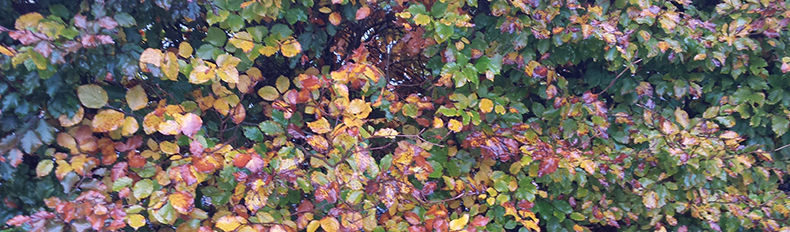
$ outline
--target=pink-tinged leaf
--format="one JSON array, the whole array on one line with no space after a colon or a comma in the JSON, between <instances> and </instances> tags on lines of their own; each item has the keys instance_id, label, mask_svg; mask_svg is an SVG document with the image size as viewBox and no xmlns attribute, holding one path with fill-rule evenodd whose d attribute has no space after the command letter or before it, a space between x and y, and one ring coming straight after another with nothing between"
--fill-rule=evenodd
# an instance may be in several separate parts
<instances>
[{"instance_id":1,"label":"pink-tinged leaf","mask_svg":"<svg viewBox=\"0 0 790 232\"><path fill-rule=\"evenodd\" d=\"M366 18L371 13L371 9L367 6L363 6L363 7L357 10L356 15L356 20L361 20Z\"/></svg>"},{"instance_id":2,"label":"pink-tinged leaf","mask_svg":"<svg viewBox=\"0 0 790 232\"><path fill-rule=\"evenodd\" d=\"M75 25L76 26L83 29L87 28L87 17L82 15L77 15L74 17L74 21Z\"/></svg>"},{"instance_id":3,"label":"pink-tinged leaf","mask_svg":"<svg viewBox=\"0 0 790 232\"><path fill-rule=\"evenodd\" d=\"M80 41L83 47L95 47L96 45L96 40L94 35L83 35L81 41Z\"/></svg>"},{"instance_id":4,"label":"pink-tinged leaf","mask_svg":"<svg viewBox=\"0 0 790 232\"><path fill-rule=\"evenodd\" d=\"M485 227L488 223L491 220L487 217L485 217L481 215L478 215L472 220L471 225L475 227Z\"/></svg>"},{"instance_id":5,"label":"pink-tinged leaf","mask_svg":"<svg viewBox=\"0 0 790 232\"><path fill-rule=\"evenodd\" d=\"M106 16L99 19L98 22L100 26L109 30L111 30L118 26L118 23L113 19L110 17Z\"/></svg>"},{"instance_id":6,"label":"pink-tinged leaf","mask_svg":"<svg viewBox=\"0 0 790 232\"><path fill-rule=\"evenodd\" d=\"M99 44L114 44L113 38L108 35L96 35L95 38L96 42L97 40Z\"/></svg>"},{"instance_id":7,"label":"pink-tinged leaf","mask_svg":"<svg viewBox=\"0 0 790 232\"><path fill-rule=\"evenodd\" d=\"M254 173L258 173L264 167L265 163L261 157L257 154L251 154L250 156L250 160L246 163L245 167Z\"/></svg>"},{"instance_id":8,"label":"pink-tinged leaf","mask_svg":"<svg viewBox=\"0 0 790 232\"><path fill-rule=\"evenodd\" d=\"M21 215L17 215L6 222L6 224L13 226L20 226L32 219L28 216Z\"/></svg>"},{"instance_id":9,"label":"pink-tinged leaf","mask_svg":"<svg viewBox=\"0 0 790 232\"><path fill-rule=\"evenodd\" d=\"M198 116L192 113L188 113L183 117L181 118L180 122L181 128L181 132L191 138L199 131L202 126L202 119Z\"/></svg>"},{"instance_id":10,"label":"pink-tinged leaf","mask_svg":"<svg viewBox=\"0 0 790 232\"><path fill-rule=\"evenodd\" d=\"M41 40L32 33L32 32L26 30L24 31L11 31L9 32L9 36L13 39L20 41L23 45L29 45L37 42Z\"/></svg>"},{"instance_id":11,"label":"pink-tinged leaf","mask_svg":"<svg viewBox=\"0 0 790 232\"><path fill-rule=\"evenodd\" d=\"M49 57L52 52L52 46L47 42L45 41L41 41L43 42L40 42L35 46L34 51L35 51L39 53L45 57Z\"/></svg>"},{"instance_id":12,"label":"pink-tinged leaf","mask_svg":"<svg viewBox=\"0 0 790 232\"><path fill-rule=\"evenodd\" d=\"M24 153L18 149L12 149L12 150L8 152L8 163L12 165L10 166L17 167L22 161Z\"/></svg>"},{"instance_id":13,"label":"pink-tinged leaf","mask_svg":"<svg viewBox=\"0 0 790 232\"><path fill-rule=\"evenodd\" d=\"M193 140L190 144L190 151L193 155L202 154L204 150L203 146L202 145L199 141L195 140Z\"/></svg>"}]
</instances>

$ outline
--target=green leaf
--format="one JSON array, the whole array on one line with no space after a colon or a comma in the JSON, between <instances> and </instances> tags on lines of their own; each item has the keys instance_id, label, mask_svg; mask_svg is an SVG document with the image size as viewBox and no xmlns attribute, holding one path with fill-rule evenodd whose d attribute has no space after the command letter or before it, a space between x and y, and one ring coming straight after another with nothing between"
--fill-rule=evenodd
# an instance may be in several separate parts
<instances>
[{"instance_id":1,"label":"green leaf","mask_svg":"<svg viewBox=\"0 0 790 232\"><path fill-rule=\"evenodd\" d=\"M130 15L126 13L120 12L122 13L116 13L113 17L118 24L119 25L123 27L129 27L134 26L136 25L136 21L133 16Z\"/></svg>"},{"instance_id":2,"label":"green leaf","mask_svg":"<svg viewBox=\"0 0 790 232\"><path fill-rule=\"evenodd\" d=\"M273 121L269 120L268 121L260 122L259 127L264 134L271 136L279 135L284 133L282 126L281 126Z\"/></svg>"},{"instance_id":3,"label":"green leaf","mask_svg":"<svg viewBox=\"0 0 790 232\"><path fill-rule=\"evenodd\" d=\"M113 182L112 190L118 192L116 191L120 191L122 189L131 185L133 181L131 178L125 176L120 178L119 178Z\"/></svg>"},{"instance_id":4,"label":"green leaf","mask_svg":"<svg viewBox=\"0 0 790 232\"><path fill-rule=\"evenodd\" d=\"M571 219L572 219L576 221L581 221L585 220L584 214L583 216L582 214L578 212L574 212L570 214Z\"/></svg>"},{"instance_id":5,"label":"green leaf","mask_svg":"<svg viewBox=\"0 0 790 232\"><path fill-rule=\"evenodd\" d=\"M42 142L34 132L34 131L30 130L25 133L20 142L21 142L21 147L26 154L31 154L36 151L34 150L36 149L42 145Z\"/></svg>"},{"instance_id":6,"label":"green leaf","mask_svg":"<svg viewBox=\"0 0 790 232\"><path fill-rule=\"evenodd\" d=\"M220 29L215 27L212 27L208 30L206 38L204 40L210 43L215 46L219 47L223 47L225 44L227 39L227 35L224 31ZM197 52L200 53L200 51Z\"/></svg>"},{"instance_id":7,"label":"green leaf","mask_svg":"<svg viewBox=\"0 0 790 232\"><path fill-rule=\"evenodd\" d=\"M150 196L153 191L153 182L149 179L144 179L139 181L134 185L133 192L134 197L138 199L139 200L147 197Z\"/></svg>"},{"instance_id":8,"label":"green leaf","mask_svg":"<svg viewBox=\"0 0 790 232\"><path fill-rule=\"evenodd\" d=\"M779 137L786 133L788 129L788 124L790 124L790 121L786 118L782 116L774 115L771 121L772 125L772 129L776 135L775 136L775 137Z\"/></svg>"},{"instance_id":9,"label":"green leaf","mask_svg":"<svg viewBox=\"0 0 790 232\"><path fill-rule=\"evenodd\" d=\"M158 210L156 210L154 214L154 218L161 223L171 225L175 222L177 216L177 212L176 211L170 203L169 202L163 206Z\"/></svg>"},{"instance_id":10,"label":"green leaf","mask_svg":"<svg viewBox=\"0 0 790 232\"><path fill-rule=\"evenodd\" d=\"M262 142L264 138L264 136L262 132L258 128L252 127L244 127L244 136L253 141L260 142Z\"/></svg>"}]
</instances>

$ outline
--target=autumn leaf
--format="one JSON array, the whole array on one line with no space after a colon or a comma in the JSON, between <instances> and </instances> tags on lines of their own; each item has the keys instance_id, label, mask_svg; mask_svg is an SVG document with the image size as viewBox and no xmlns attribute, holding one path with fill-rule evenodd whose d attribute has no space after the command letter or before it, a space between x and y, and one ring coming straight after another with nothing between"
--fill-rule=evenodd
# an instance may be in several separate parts
<instances>
[{"instance_id":1,"label":"autumn leaf","mask_svg":"<svg viewBox=\"0 0 790 232\"><path fill-rule=\"evenodd\" d=\"M42 177L50 174L53 168L54 168L54 164L52 160L42 160L37 164L36 169L35 168L38 177Z\"/></svg>"},{"instance_id":2,"label":"autumn leaf","mask_svg":"<svg viewBox=\"0 0 790 232\"><path fill-rule=\"evenodd\" d=\"M16 52L12 49L5 46L0 45L0 54L3 54L8 56L12 56L12 57L16 55Z\"/></svg>"},{"instance_id":3,"label":"autumn leaf","mask_svg":"<svg viewBox=\"0 0 790 232\"><path fill-rule=\"evenodd\" d=\"M126 94L126 99L127 103L132 110L138 110L143 108L147 106L148 100L147 94L144 90L141 85L136 85L128 90Z\"/></svg>"},{"instance_id":4,"label":"autumn leaf","mask_svg":"<svg viewBox=\"0 0 790 232\"><path fill-rule=\"evenodd\" d=\"M254 47L253 39L251 35L247 32L237 32L233 37L228 40L228 42L236 47L241 49L246 53L250 52Z\"/></svg>"},{"instance_id":5,"label":"autumn leaf","mask_svg":"<svg viewBox=\"0 0 790 232\"><path fill-rule=\"evenodd\" d=\"M139 125L137 121L134 117L127 116L124 120L122 127L122 131L121 134L126 137L130 137L131 136L138 131L139 127Z\"/></svg>"},{"instance_id":6,"label":"autumn leaf","mask_svg":"<svg viewBox=\"0 0 790 232\"><path fill-rule=\"evenodd\" d=\"M456 231L459 230L463 229L467 224L469 220L469 214L464 214L463 216L450 222L450 230Z\"/></svg>"},{"instance_id":7,"label":"autumn leaf","mask_svg":"<svg viewBox=\"0 0 790 232\"><path fill-rule=\"evenodd\" d=\"M163 76L165 77L169 80L173 81L177 81L178 80L179 68L178 60L174 52L167 52L164 58L164 62L162 64L162 71L163 71L165 75Z\"/></svg>"},{"instance_id":8,"label":"autumn leaf","mask_svg":"<svg viewBox=\"0 0 790 232\"><path fill-rule=\"evenodd\" d=\"M484 98L480 100L479 105L479 109L484 113L488 113L492 112L494 106L492 101L486 98Z\"/></svg>"},{"instance_id":9,"label":"autumn leaf","mask_svg":"<svg viewBox=\"0 0 790 232\"><path fill-rule=\"evenodd\" d=\"M203 123L202 118L192 113L188 113L183 116L177 119L180 126L180 131L185 135L191 138L194 137L201 128Z\"/></svg>"},{"instance_id":10,"label":"autumn leaf","mask_svg":"<svg viewBox=\"0 0 790 232\"><path fill-rule=\"evenodd\" d=\"M331 130L328 120L322 117L322 118L312 122L308 122L307 124L310 129L314 132L320 134L322 134L330 132Z\"/></svg>"},{"instance_id":11,"label":"autumn leaf","mask_svg":"<svg viewBox=\"0 0 790 232\"><path fill-rule=\"evenodd\" d=\"M38 25L39 21L43 19L42 15L36 12L32 12L20 16L17 18L14 25L17 30L25 30L31 27L35 27Z\"/></svg>"},{"instance_id":12,"label":"autumn leaf","mask_svg":"<svg viewBox=\"0 0 790 232\"><path fill-rule=\"evenodd\" d=\"M113 131L117 129L123 125L125 120L125 115L122 113L115 110L109 109L105 109L107 110L102 110L98 112L98 113L94 118L92 122L92 128L94 132L108 132Z\"/></svg>"},{"instance_id":13,"label":"autumn leaf","mask_svg":"<svg viewBox=\"0 0 790 232\"><path fill-rule=\"evenodd\" d=\"M283 55L283 56L288 57L290 58L295 56L302 51L302 48L300 43L296 40L292 38L286 40L280 45L280 49Z\"/></svg>"},{"instance_id":14,"label":"autumn leaf","mask_svg":"<svg viewBox=\"0 0 790 232\"><path fill-rule=\"evenodd\" d=\"M371 9L367 6L362 6L364 7L359 8L356 13L356 20L361 20L367 18L370 13L371 13Z\"/></svg>"},{"instance_id":15,"label":"autumn leaf","mask_svg":"<svg viewBox=\"0 0 790 232\"><path fill-rule=\"evenodd\" d=\"M338 220L333 217L328 216L320 220L320 224L322 229L323 229L327 232L336 232L339 230L340 224Z\"/></svg>"},{"instance_id":16,"label":"autumn leaf","mask_svg":"<svg viewBox=\"0 0 790 232\"><path fill-rule=\"evenodd\" d=\"M448 121L447 128L457 133L461 132L462 128L463 128L463 124L459 121L455 119L451 119Z\"/></svg>"},{"instance_id":17,"label":"autumn leaf","mask_svg":"<svg viewBox=\"0 0 790 232\"><path fill-rule=\"evenodd\" d=\"M146 224L146 220L142 215L138 214L130 214L132 215L127 215L127 222L129 225L130 226L136 230L141 227L145 226Z\"/></svg>"},{"instance_id":18,"label":"autumn leaf","mask_svg":"<svg viewBox=\"0 0 790 232\"><path fill-rule=\"evenodd\" d=\"M59 123L60 121L61 126L65 127L69 127L73 126L82 121L85 112L83 107L79 106L78 107L78 111L70 118L68 118L66 114L63 114L58 117Z\"/></svg>"},{"instance_id":19,"label":"autumn leaf","mask_svg":"<svg viewBox=\"0 0 790 232\"><path fill-rule=\"evenodd\" d=\"M87 85L83 85L78 88L78 97L80 101L84 106L89 108L96 109L100 108L106 105L109 99L106 91L101 87L97 85L93 84L89 84Z\"/></svg>"},{"instance_id":20,"label":"autumn leaf","mask_svg":"<svg viewBox=\"0 0 790 232\"><path fill-rule=\"evenodd\" d=\"M142 52L140 59L139 57L141 67L144 67L143 64L151 64L157 67L161 65L163 57L163 54L161 50L150 48L148 48Z\"/></svg>"},{"instance_id":21,"label":"autumn leaf","mask_svg":"<svg viewBox=\"0 0 790 232\"><path fill-rule=\"evenodd\" d=\"M290 85L290 80L287 78L283 76L281 76L277 78L276 83L276 87L279 92L282 93L286 92L289 89Z\"/></svg>"},{"instance_id":22,"label":"autumn leaf","mask_svg":"<svg viewBox=\"0 0 790 232\"><path fill-rule=\"evenodd\" d=\"M159 146L162 152L166 153L164 154L172 155L179 154L180 152L180 147L175 143L168 141L164 141L160 143Z\"/></svg>"},{"instance_id":23,"label":"autumn leaf","mask_svg":"<svg viewBox=\"0 0 790 232\"><path fill-rule=\"evenodd\" d=\"M273 101L279 98L279 94L277 90L275 87L269 86L264 86L257 91L258 95L265 100L269 101Z\"/></svg>"},{"instance_id":24,"label":"autumn leaf","mask_svg":"<svg viewBox=\"0 0 790 232\"><path fill-rule=\"evenodd\" d=\"M342 16L337 12L332 12L329 16L329 20L332 25L339 26L342 21Z\"/></svg>"},{"instance_id":25,"label":"autumn leaf","mask_svg":"<svg viewBox=\"0 0 790 232\"><path fill-rule=\"evenodd\" d=\"M657 208L658 206L658 196L656 192L651 191L644 195L642 201L646 208L651 209Z\"/></svg>"},{"instance_id":26,"label":"autumn leaf","mask_svg":"<svg viewBox=\"0 0 790 232\"><path fill-rule=\"evenodd\" d=\"M390 128L383 128L375 132L374 136L379 136L391 139L393 139L400 133L394 129Z\"/></svg>"},{"instance_id":27,"label":"autumn leaf","mask_svg":"<svg viewBox=\"0 0 790 232\"><path fill-rule=\"evenodd\" d=\"M193 50L192 46L187 42L186 41L182 41L179 45L178 51L178 55L184 58L188 58L192 56Z\"/></svg>"},{"instance_id":28,"label":"autumn leaf","mask_svg":"<svg viewBox=\"0 0 790 232\"><path fill-rule=\"evenodd\" d=\"M193 195L188 192L180 191L169 195L168 200L175 210L181 214L187 215L193 211L194 205L194 199Z\"/></svg>"}]
</instances>

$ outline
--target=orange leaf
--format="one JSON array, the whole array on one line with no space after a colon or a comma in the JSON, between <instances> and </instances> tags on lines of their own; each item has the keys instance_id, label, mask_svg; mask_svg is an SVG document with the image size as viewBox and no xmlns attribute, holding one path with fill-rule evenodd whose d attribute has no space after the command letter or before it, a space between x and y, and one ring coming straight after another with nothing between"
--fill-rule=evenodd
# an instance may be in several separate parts
<instances>
[{"instance_id":1,"label":"orange leaf","mask_svg":"<svg viewBox=\"0 0 790 232\"><path fill-rule=\"evenodd\" d=\"M68 118L65 114L58 117L59 123L60 121L61 126L65 127L69 127L73 126L82 121L84 114L84 108L80 106L78 106L79 108L75 115L70 118Z\"/></svg>"},{"instance_id":2,"label":"orange leaf","mask_svg":"<svg viewBox=\"0 0 790 232\"><path fill-rule=\"evenodd\" d=\"M342 16L337 12L333 12L329 15L329 19L330 23L336 26L337 26L341 23L342 19Z\"/></svg>"},{"instance_id":3,"label":"orange leaf","mask_svg":"<svg viewBox=\"0 0 790 232\"><path fill-rule=\"evenodd\" d=\"M365 18L370 14L371 10L368 6L364 6L357 10L356 15L356 20L361 20Z\"/></svg>"},{"instance_id":4,"label":"orange leaf","mask_svg":"<svg viewBox=\"0 0 790 232\"><path fill-rule=\"evenodd\" d=\"M245 119L246 115L246 110L244 106L244 104L239 104L237 105L236 106L231 113L231 118L234 123L239 124Z\"/></svg>"},{"instance_id":5,"label":"orange leaf","mask_svg":"<svg viewBox=\"0 0 790 232\"><path fill-rule=\"evenodd\" d=\"M168 199L173 207L177 211L182 214L188 214L193 211L194 205L194 197L188 192L181 191L171 194Z\"/></svg>"},{"instance_id":6,"label":"orange leaf","mask_svg":"<svg viewBox=\"0 0 790 232\"><path fill-rule=\"evenodd\" d=\"M123 125L125 116L123 113L113 110L101 110L94 118L92 122L92 127L94 132L109 132L117 129Z\"/></svg>"}]
</instances>

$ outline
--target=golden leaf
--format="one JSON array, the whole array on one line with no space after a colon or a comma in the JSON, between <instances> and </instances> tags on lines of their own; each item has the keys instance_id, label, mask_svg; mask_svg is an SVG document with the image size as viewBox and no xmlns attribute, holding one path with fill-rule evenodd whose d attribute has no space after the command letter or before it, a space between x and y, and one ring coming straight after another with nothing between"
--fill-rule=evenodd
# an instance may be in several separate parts
<instances>
[{"instance_id":1,"label":"golden leaf","mask_svg":"<svg viewBox=\"0 0 790 232\"><path fill-rule=\"evenodd\" d=\"M488 113L492 112L494 106L492 101L486 98L484 98L480 100L479 105L479 109L484 113Z\"/></svg>"},{"instance_id":2,"label":"golden leaf","mask_svg":"<svg viewBox=\"0 0 790 232\"><path fill-rule=\"evenodd\" d=\"M382 128L374 133L375 136L380 136L385 137L390 139L394 139L399 133L399 132L391 128Z\"/></svg>"},{"instance_id":3,"label":"golden leaf","mask_svg":"<svg viewBox=\"0 0 790 232\"><path fill-rule=\"evenodd\" d=\"M167 52L162 67L162 71L164 72L165 76L168 80L175 81L177 81L178 78L179 68L178 60L175 53L171 52Z\"/></svg>"},{"instance_id":4,"label":"golden leaf","mask_svg":"<svg viewBox=\"0 0 790 232\"><path fill-rule=\"evenodd\" d=\"M41 177L49 175L54 167L54 165L52 160L41 160L37 165L36 169L37 177Z\"/></svg>"},{"instance_id":5,"label":"golden leaf","mask_svg":"<svg viewBox=\"0 0 790 232\"><path fill-rule=\"evenodd\" d=\"M260 47L259 52L262 54L268 57L271 56L276 53L278 49L276 47L270 46L265 46L261 48Z\"/></svg>"},{"instance_id":6,"label":"golden leaf","mask_svg":"<svg viewBox=\"0 0 790 232\"><path fill-rule=\"evenodd\" d=\"M144 50L139 60L141 68L143 68L146 66L143 64L151 64L157 67L161 65L163 57L163 54L161 50L151 48L147 48L149 49Z\"/></svg>"},{"instance_id":7,"label":"golden leaf","mask_svg":"<svg viewBox=\"0 0 790 232\"><path fill-rule=\"evenodd\" d=\"M84 114L84 108L80 106L79 106L78 110L73 117L69 118L64 114L59 116L58 119L62 127L69 127L73 126L82 121Z\"/></svg>"},{"instance_id":8,"label":"golden leaf","mask_svg":"<svg viewBox=\"0 0 790 232\"><path fill-rule=\"evenodd\" d=\"M227 232L229 231L233 231L234 230L243 224L246 224L247 221L243 217L237 216L226 215L217 220L215 226Z\"/></svg>"},{"instance_id":9,"label":"golden leaf","mask_svg":"<svg viewBox=\"0 0 790 232\"><path fill-rule=\"evenodd\" d=\"M139 128L139 125L136 119L132 117L126 117L124 120L122 127L122 135L126 137L129 137L135 133L136 133Z\"/></svg>"},{"instance_id":10,"label":"golden leaf","mask_svg":"<svg viewBox=\"0 0 790 232\"><path fill-rule=\"evenodd\" d=\"M163 122L163 118L158 116L157 116L155 111L152 111L145 116L143 120L143 128L146 134L150 134L156 132L158 129L159 124Z\"/></svg>"},{"instance_id":11,"label":"golden leaf","mask_svg":"<svg viewBox=\"0 0 790 232\"><path fill-rule=\"evenodd\" d=\"M179 44L178 55L184 58L188 58L192 56L193 50L192 46L187 42L184 41Z\"/></svg>"},{"instance_id":12,"label":"golden leaf","mask_svg":"<svg viewBox=\"0 0 790 232\"><path fill-rule=\"evenodd\" d=\"M87 85L83 85L78 87L78 97L81 103L85 106L89 108L97 109L102 107L106 105L108 101L108 97L107 93L101 86L93 84L89 84Z\"/></svg>"},{"instance_id":13,"label":"golden leaf","mask_svg":"<svg viewBox=\"0 0 790 232\"><path fill-rule=\"evenodd\" d=\"M329 20L332 25L339 26L342 21L342 16L337 12L332 12L329 16Z\"/></svg>"},{"instance_id":14,"label":"golden leaf","mask_svg":"<svg viewBox=\"0 0 790 232\"><path fill-rule=\"evenodd\" d=\"M179 154L180 150L180 147L175 143L168 141L164 141L160 143L159 146L162 152L169 155Z\"/></svg>"},{"instance_id":15,"label":"golden leaf","mask_svg":"<svg viewBox=\"0 0 790 232\"><path fill-rule=\"evenodd\" d=\"M320 225L319 221L313 220L314 221L310 221L310 223L306 226L307 232L314 232L318 229Z\"/></svg>"},{"instance_id":16,"label":"golden leaf","mask_svg":"<svg viewBox=\"0 0 790 232\"><path fill-rule=\"evenodd\" d=\"M367 118L369 114L372 110L370 106L370 103L364 101L364 100L359 99L355 99L351 101L346 109L346 112L355 116L360 119Z\"/></svg>"},{"instance_id":17,"label":"golden leaf","mask_svg":"<svg viewBox=\"0 0 790 232\"><path fill-rule=\"evenodd\" d=\"M433 127L439 129L437 128L441 128L444 127L444 123L441 118L437 117L434 117L433 122Z\"/></svg>"},{"instance_id":18,"label":"golden leaf","mask_svg":"<svg viewBox=\"0 0 790 232\"><path fill-rule=\"evenodd\" d=\"M43 16L38 13L34 12L32 13L28 13L24 15L18 17L15 22L15 28L18 30L25 30L29 27L35 27L37 26L39 21L43 19Z\"/></svg>"},{"instance_id":19,"label":"golden leaf","mask_svg":"<svg viewBox=\"0 0 790 232\"><path fill-rule=\"evenodd\" d=\"M138 110L143 108L147 106L148 100L147 95L143 88L139 85L138 85L129 89L126 94L126 99L127 103L132 110Z\"/></svg>"},{"instance_id":20,"label":"golden leaf","mask_svg":"<svg viewBox=\"0 0 790 232\"><path fill-rule=\"evenodd\" d=\"M450 230L460 230L464 228L467 224L469 220L469 214L464 214L462 217L451 221L449 224L450 226Z\"/></svg>"},{"instance_id":21,"label":"golden leaf","mask_svg":"<svg viewBox=\"0 0 790 232\"><path fill-rule=\"evenodd\" d=\"M312 131L316 133L321 134L327 133L331 131L330 125L328 122L328 120L322 117L322 118L312 122L307 122L308 126Z\"/></svg>"},{"instance_id":22,"label":"golden leaf","mask_svg":"<svg viewBox=\"0 0 790 232\"><path fill-rule=\"evenodd\" d=\"M190 73L189 78L189 82L193 84L201 84L206 82L210 80L215 77L215 71L212 63L199 61L195 65Z\"/></svg>"},{"instance_id":23,"label":"golden leaf","mask_svg":"<svg viewBox=\"0 0 790 232\"><path fill-rule=\"evenodd\" d=\"M647 209L653 209L657 207L658 197L656 192L651 191L644 196L643 197L643 203Z\"/></svg>"},{"instance_id":24,"label":"golden leaf","mask_svg":"<svg viewBox=\"0 0 790 232\"><path fill-rule=\"evenodd\" d=\"M327 232L334 232L338 231L340 225L338 220L333 217L324 217L324 218L320 220L320 222L321 228L322 228Z\"/></svg>"},{"instance_id":25,"label":"golden leaf","mask_svg":"<svg viewBox=\"0 0 790 232\"><path fill-rule=\"evenodd\" d=\"M114 110L108 109L110 110L101 110L94 118L92 122L92 128L94 132L109 132L117 129L123 125L125 116L123 113Z\"/></svg>"},{"instance_id":26,"label":"golden leaf","mask_svg":"<svg viewBox=\"0 0 790 232\"><path fill-rule=\"evenodd\" d=\"M173 207L177 211L181 214L187 215L193 211L194 207L194 198L191 193L182 191L180 191L169 195L168 200Z\"/></svg>"},{"instance_id":27,"label":"golden leaf","mask_svg":"<svg viewBox=\"0 0 790 232\"><path fill-rule=\"evenodd\" d=\"M302 51L302 48L299 42L292 38L290 38L282 43L280 46L280 49L283 55L290 58L295 56Z\"/></svg>"},{"instance_id":28,"label":"golden leaf","mask_svg":"<svg viewBox=\"0 0 790 232\"><path fill-rule=\"evenodd\" d=\"M265 100L269 101L273 101L280 97L279 96L278 90L271 86L265 86L263 87L257 91L258 95Z\"/></svg>"},{"instance_id":29,"label":"golden leaf","mask_svg":"<svg viewBox=\"0 0 790 232\"><path fill-rule=\"evenodd\" d=\"M227 41L236 47L241 49L246 53L250 52L254 47L253 39L251 35L247 32L238 32L231 38Z\"/></svg>"},{"instance_id":30,"label":"golden leaf","mask_svg":"<svg viewBox=\"0 0 790 232\"><path fill-rule=\"evenodd\" d=\"M132 215L127 215L127 221L128 225L135 229L135 230L146 225L146 218L139 214L130 214Z\"/></svg>"},{"instance_id":31,"label":"golden leaf","mask_svg":"<svg viewBox=\"0 0 790 232\"><path fill-rule=\"evenodd\" d=\"M463 124L459 121L455 119L450 119L447 125L447 128L457 133L461 131L463 126Z\"/></svg>"},{"instance_id":32,"label":"golden leaf","mask_svg":"<svg viewBox=\"0 0 790 232\"><path fill-rule=\"evenodd\" d=\"M9 56L15 56L15 52L12 50L4 46L0 45L0 54L3 54Z\"/></svg>"}]
</instances>

